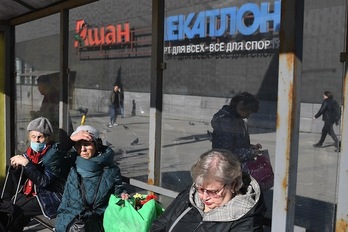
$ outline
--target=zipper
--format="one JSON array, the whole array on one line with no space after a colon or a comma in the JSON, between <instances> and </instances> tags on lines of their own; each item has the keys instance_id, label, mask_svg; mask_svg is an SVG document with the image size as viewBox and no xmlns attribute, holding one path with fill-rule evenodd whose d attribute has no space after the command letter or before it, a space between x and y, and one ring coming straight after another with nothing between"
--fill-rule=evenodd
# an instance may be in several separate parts
<instances>
[{"instance_id":1,"label":"zipper","mask_svg":"<svg viewBox=\"0 0 348 232\"><path fill-rule=\"evenodd\" d=\"M36 187L35 183L34 185L34 190L35 194L34 198L35 196L37 200L43 214L46 218L51 219L51 218L46 215L44 211L43 207L39 199Z\"/></svg>"},{"instance_id":2,"label":"zipper","mask_svg":"<svg viewBox=\"0 0 348 232\"><path fill-rule=\"evenodd\" d=\"M197 230L203 223L203 221L200 221L200 222L195 228L192 232L198 231Z\"/></svg>"}]
</instances>

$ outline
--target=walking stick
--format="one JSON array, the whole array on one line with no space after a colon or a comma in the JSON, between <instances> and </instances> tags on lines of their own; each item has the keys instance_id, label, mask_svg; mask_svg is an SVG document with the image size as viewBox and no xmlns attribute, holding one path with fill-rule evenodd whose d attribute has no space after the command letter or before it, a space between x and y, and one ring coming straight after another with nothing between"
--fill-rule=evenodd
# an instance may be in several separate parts
<instances>
[{"instance_id":1,"label":"walking stick","mask_svg":"<svg viewBox=\"0 0 348 232\"><path fill-rule=\"evenodd\" d=\"M20 185L22 178L24 170L24 169L21 165L21 171L19 179L16 190L13 202L13 204L15 204L17 197L20 186ZM9 167L7 172L4 184L1 195L1 198L3 198L5 190L8 180L10 172L10 168L12 167Z\"/></svg>"}]
</instances>

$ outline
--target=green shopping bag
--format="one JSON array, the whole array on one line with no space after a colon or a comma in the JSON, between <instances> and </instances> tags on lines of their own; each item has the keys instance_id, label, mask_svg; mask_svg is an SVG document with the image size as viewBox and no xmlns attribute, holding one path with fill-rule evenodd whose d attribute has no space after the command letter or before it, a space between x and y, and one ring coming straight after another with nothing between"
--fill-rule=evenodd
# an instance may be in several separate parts
<instances>
[{"instance_id":1,"label":"green shopping bag","mask_svg":"<svg viewBox=\"0 0 348 232\"><path fill-rule=\"evenodd\" d=\"M147 232L149 231L153 221L162 214L164 210L157 201L153 199L147 202L143 205L141 209L136 210L131 203L127 200L123 200L119 198L114 195L111 195L109 201L109 202L104 214L103 224L105 232Z\"/></svg>"}]
</instances>

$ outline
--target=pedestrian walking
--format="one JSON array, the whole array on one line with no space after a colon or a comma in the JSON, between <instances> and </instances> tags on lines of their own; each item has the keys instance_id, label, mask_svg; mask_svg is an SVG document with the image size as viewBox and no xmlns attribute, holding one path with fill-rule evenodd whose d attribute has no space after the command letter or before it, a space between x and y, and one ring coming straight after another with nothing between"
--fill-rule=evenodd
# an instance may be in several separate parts
<instances>
[{"instance_id":1,"label":"pedestrian walking","mask_svg":"<svg viewBox=\"0 0 348 232\"><path fill-rule=\"evenodd\" d=\"M321 107L317 113L314 117L314 119L316 119L321 116L322 116L322 120L324 121L324 125L322 129L320 141L312 145L315 147L322 147L328 133L331 136L334 141L334 145L336 149L335 151L339 151L339 141L334 131L333 126L334 124L338 125L339 119L340 121L341 113L340 108L336 100L333 99L333 94L329 91L325 91L323 95L323 99L324 99L321 105Z\"/></svg>"},{"instance_id":2,"label":"pedestrian walking","mask_svg":"<svg viewBox=\"0 0 348 232\"><path fill-rule=\"evenodd\" d=\"M121 90L119 86L120 85L116 83L114 86L110 96L110 104L109 108L110 118L109 127L117 126L118 125L116 121L117 121L117 115L119 115L121 114L120 109L121 111L121 102L122 98L121 94Z\"/></svg>"}]
</instances>

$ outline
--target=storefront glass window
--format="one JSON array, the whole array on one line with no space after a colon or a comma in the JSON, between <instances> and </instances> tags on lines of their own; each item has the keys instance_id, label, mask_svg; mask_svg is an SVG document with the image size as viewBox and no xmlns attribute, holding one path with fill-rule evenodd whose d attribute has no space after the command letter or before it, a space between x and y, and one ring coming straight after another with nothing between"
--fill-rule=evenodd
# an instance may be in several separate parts
<instances>
[{"instance_id":1,"label":"storefront glass window","mask_svg":"<svg viewBox=\"0 0 348 232\"><path fill-rule=\"evenodd\" d=\"M216 148L229 148L234 151L240 150L244 145L233 147L235 143L242 144L247 143L247 138L244 133L249 133L251 144L261 144L263 150L268 150L271 161L274 165L278 73L280 2L272 1L263 4L259 1L248 2L242 1L228 1L182 2L166 1L165 49L164 56L167 67L164 73L164 112L162 140L162 186L177 191L181 191L191 184L190 168L200 155L212 148L212 142ZM235 111L229 106L232 98L243 93L247 92L255 96L259 102L259 110L246 119L247 128L240 119L234 129L217 118L227 114L232 115ZM212 141L214 132L216 136L224 130L230 128L226 134L232 141L228 141L227 137ZM267 191L269 207L272 200L272 191ZM249 147L246 155L251 157ZM238 127L244 127L241 133ZM240 152L238 156L243 156L244 152ZM221 115L214 118L215 114ZM238 133L244 134L239 137Z\"/></svg>"},{"instance_id":2,"label":"storefront glass window","mask_svg":"<svg viewBox=\"0 0 348 232\"><path fill-rule=\"evenodd\" d=\"M325 122L328 112L333 112L334 104L330 102L329 106L324 115L318 114L319 110L324 99L323 96L325 91L330 91L340 107L342 103L343 64L340 63L339 54L344 50L345 34L345 0L332 2L321 1L319 5L317 1L306 1L304 15L303 50L300 127L298 161L297 188L295 219L296 225L315 231L334 231L335 201L336 203L338 165L340 155L333 139L337 136L337 146L340 139L340 125L339 117L326 125L333 126L334 134L333 138L328 134L323 142L320 140ZM337 126L333 121L338 121ZM320 213L326 211L325 215Z\"/></svg>"},{"instance_id":3,"label":"storefront glass window","mask_svg":"<svg viewBox=\"0 0 348 232\"><path fill-rule=\"evenodd\" d=\"M101 137L105 145L111 146L116 153L115 160L121 169L122 175L147 182L148 168L150 85L151 43L151 4L147 1L126 3L132 6L128 11L119 1L99 1L70 11L69 58L69 66L71 73L71 91L69 95L70 111L75 127L79 126L83 113L87 112L85 124L94 126L99 129ZM110 97L115 85L119 86L116 94L114 94L112 105ZM111 119L110 110L114 111L117 117Z\"/></svg>"},{"instance_id":4,"label":"storefront glass window","mask_svg":"<svg viewBox=\"0 0 348 232\"><path fill-rule=\"evenodd\" d=\"M16 120L16 151L19 155L24 153L29 144L27 140L27 126L30 121L41 116L47 117L51 122L54 129L54 139L57 139L58 130L59 88L60 90L59 81L59 15L53 15L44 18L20 25L15 28L16 38L15 50L16 64L16 106L15 110ZM43 103L45 95L49 102Z\"/></svg>"},{"instance_id":5,"label":"storefront glass window","mask_svg":"<svg viewBox=\"0 0 348 232\"><path fill-rule=\"evenodd\" d=\"M177 191L182 190L191 184L190 167L202 153L212 148L212 133L214 133L213 117L224 105L228 105L232 97L241 92L248 91L260 100L260 108L258 112L251 115L248 121L251 144L261 143L263 149L268 149L273 166L276 153L276 120L278 81L279 71L278 67L279 49L279 22L276 16L280 5L280 1L253 1L252 3L243 1L215 1L180 3L166 0L165 59L167 67L164 73L164 102L162 144L162 186ZM339 53L344 50L344 6L344 1L318 4L317 1L306 2L305 9L302 72L301 106L298 163L297 189L295 219L296 226L317 231L333 231L338 154L332 144L332 139L328 136L322 148L314 148L313 144L319 141L321 129L324 123L320 119L312 120L319 109L323 92L329 90L333 92L337 101L341 102L342 65L339 61ZM268 208L266 216L270 218L272 213L273 189L264 193ZM339 125L334 127L335 132L339 138ZM313 212L314 204L318 213ZM328 212L325 216L319 212ZM334 11L335 17L331 17Z\"/></svg>"}]
</instances>

